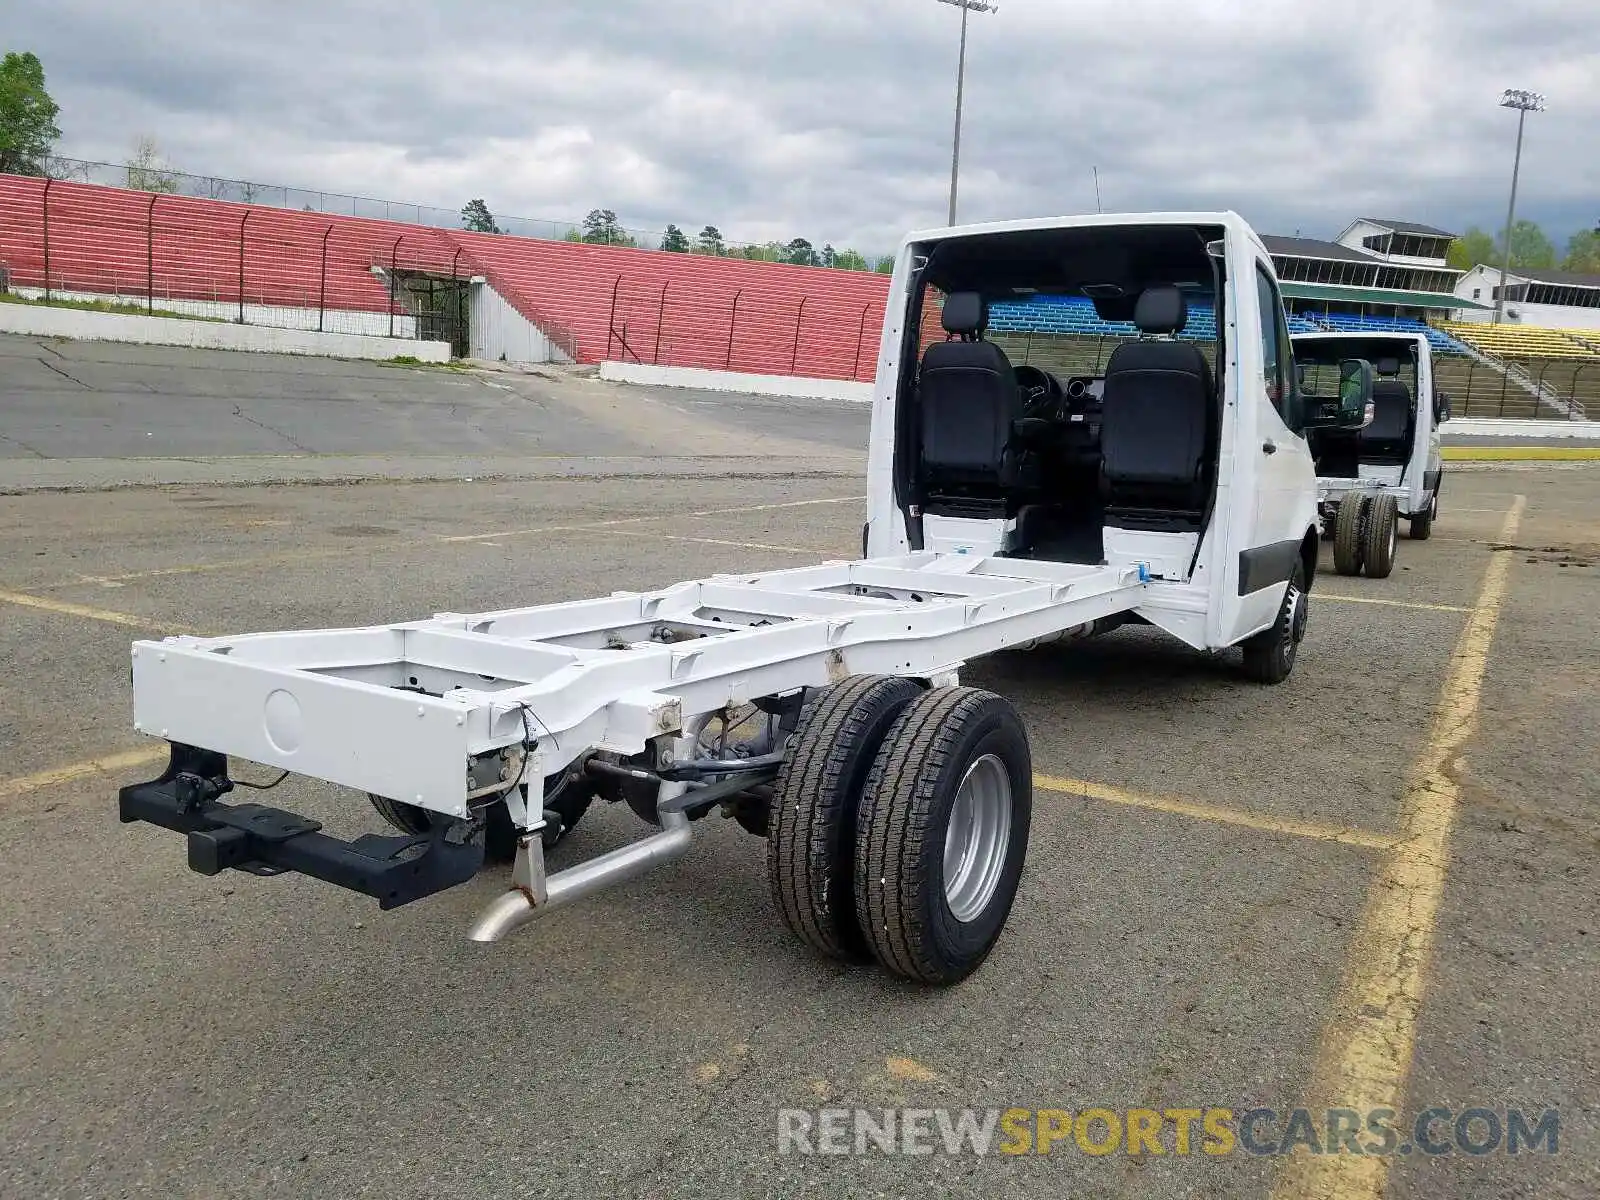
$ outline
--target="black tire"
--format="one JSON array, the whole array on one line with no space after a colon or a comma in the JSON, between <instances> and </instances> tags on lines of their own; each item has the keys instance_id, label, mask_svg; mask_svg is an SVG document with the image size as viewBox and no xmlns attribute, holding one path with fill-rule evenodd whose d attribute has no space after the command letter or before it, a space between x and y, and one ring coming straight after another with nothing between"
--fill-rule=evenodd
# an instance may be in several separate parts
<instances>
[{"instance_id":1,"label":"black tire","mask_svg":"<svg viewBox=\"0 0 1600 1200\"><path fill-rule=\"evenodd\" d=\"M558 845L576 826L594 799L594 791L583 781L562 776L546 781L544 807L560 816L561 828L553 837L546 833L547 849ZM515 861L519 836L503 798L489 803L484 813L485 864L506 864ZM382 818L401 832L416 835L430 830L435 813L421 807L370 794L368 799Z\"/></svg>"},{"instance_id":2,"label":"black tire","mask_svg":"<svg viewBox=\"0 0 1600 1200\"><path fill-rule=\"evenodd\" d=\"M1303 641L1309 622L1309 594L1305 585L1305 572L1303 564L1297 561L1295 565L1277 617L1272 626L1242 643L1244 672L1249 678L1258 683L1276 686L1288 679L1294 669L1299 645Z\"/></svg>"},{"instance_id":3,"label":"black tire","mask_svg":"<svg viewBox=\"0 0 1600 1200\"><path fill-rule=\"evenodd\" d=\"M1365 523L1363 556L1363 566L1367 576L1376 579L1386 579L1392 572L1396 555L1398 532L1398 505L1393 495L1384 494L1371 497Z\"/></svg>"},{"instance_id":4,"label":"black tire","mask_svg":"<svg viewBox=\"0 0 1600 1200\"><path fill-rule=\"evenodd\" d=\"M858 803L881 742L901 712L924 691L910 679L885 676L858 676L819 691L808 698L776 782L767 822L767 863L770 891L784 923L804 943L828 957L849 962L870 961L871 953L857 924L853 887Z\"/></svg>"},{"instance_id":5,"label":"black tire","mask_svg":"<svg viewBox=\"0 0 1600 1200\"><path fill-rule=\"evenodd\" d=\"M1438 497L1436 493L1429 497L1429 504L1427 509L1423 514L1414 515L1408 519L1408 540L1425 541L1430 539L1433 524L1437 516L1438 506Z\"/></svg>"},{"instance_id":6,"label":"black tire","mask_svg":"<svg viewBox=\"0 0 1600 1200\"><path fill-rule=\"evenodd\" d=\"M857 822L855 896L858 921L877 960L888 972L919 983L949 986L967 977L986 960L1002 932L1016 896L1027 848L1032 806L1032 758L1024 726L1009 702L989 692L958 687L928 692L904 710L882 745L863 791ZM961 917L952 907L946 880L947 841L957 800L969 772L983 769L1009 787L1009 818L983 879L993 881L958 902L974 905Z\"/></svg>"},{"instance_id":7,"label":"black tire","mask_svg":"<svg viewBox=\"0 0 1600 1200\"><path fill-rule=\"evenodd\" d=\"M1362 568L1364 521L1365 512L1371 497L1356 493L1348 493L1339 503L1334 524L1334 546L1333 559L1336 573L1345 576L1359 575Z\"/></svg>"}]
</instances>

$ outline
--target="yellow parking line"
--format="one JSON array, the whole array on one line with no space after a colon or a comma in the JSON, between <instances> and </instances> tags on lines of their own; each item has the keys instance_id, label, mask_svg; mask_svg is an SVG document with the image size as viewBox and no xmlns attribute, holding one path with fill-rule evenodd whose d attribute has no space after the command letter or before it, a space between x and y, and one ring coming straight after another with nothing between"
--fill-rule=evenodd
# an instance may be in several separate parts
<instances>
[{"instance_id":1,"label":"yellow parking line","mask_svg":"<svg viewBox=\"0 0 1600 1200\"><path fill-rule=\"evenodd\" d=\"M1588 445L1566 446L1487 446L1458 445L1444 447L1441 451L1442 459L1456 461L1587 461L1600 460L1600 447Z\"/></svg>"},{"instance_id":2,"label":"yellow parking line","mask_svg":"<svg viewBox=\"0 0 1600 1200\"><path fill-rule=\"evenodd\" d=\"M0 603L5 603L170 635L196 634L194 629L149 618L16 592L0 591Z\"/></svg>"},{"instance_id":3,"label":"yellow parking line","mask_svg":"<svg viewBox=\"0 0 1600 1200\"><path fill-rule=\"evenodd\" d=\"M1172 798L1139 794L1122 789L1083 781L1036 775L1034 782L1036 788L1042 791L1072 795L1216 823L1235 825L1263 832L1276 833L1370 849L1388 850L1393 846L1395 839L1389 835L1271 816L1266 814Z\"/></svg>"},{"instance_id":4,"label":"yellow parking line","mask_svg":"<svg viewBox=\"0 0 1600 1200\"><path fill-rule=\"evenodd\" d=\"M167 758L169 750L164 746L148 746L104 756L30 775L0 780L0 799L10 799L43 789L62 785L93 776L107 775L129 768L148 764Z\"/></svg>"},{"instance_id":5,"label":"yellow parking line","mask_svg":"<svg viewBox=\"0 0 1600 1200\"><path fill-rule=\"evenodd\" d=\"M1449 843L1460 799L1456 759L1476 730L1489 654L1506 594L1511 554L1500 550L1491 559L1476 604L1456 646L1423 753L1410 772L1399 816L1399 832L1370 890L1361 920L1354 934L1340 992L1322 1038L1305 1107L1402 1110L1429 958L1449 860ZM1385 1188L1390 1157L1342 1154L1292 1157L1283 1165L1272 1195L1279 1200L1378 1200ZM1513 543L1527 502L1519 496L1505 517L1499 543Z\"/></svg>"},{"instance_id":6,"label":"yellow parking line","mask_svg":"<svg viewBox=\"0 0 1600 1200\"><path fill-rule=\"evenodd\" d=\"M1472 612L1471 608L1463 606L1407 602L1381 598L1363 597L1323 592L1316 592L1313 599L1348 603L1374 605L1413 610L1461 613Z\"/></svg>"}]
</instances>

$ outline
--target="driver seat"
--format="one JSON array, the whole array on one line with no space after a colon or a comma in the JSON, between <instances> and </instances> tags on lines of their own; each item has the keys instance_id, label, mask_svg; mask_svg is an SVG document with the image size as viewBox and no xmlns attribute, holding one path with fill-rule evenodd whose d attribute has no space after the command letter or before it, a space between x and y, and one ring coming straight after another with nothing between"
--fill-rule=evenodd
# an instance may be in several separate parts
<instances>
[{"instance_id":1,"label":"driver seat","mask_svg":"<svg viewBox=\"0 0 1600 1200\"><path fill-rule=\"evenodd\" d=\"M920 447L924 482L931 496L976 501L986 507L1005 504L1008 490L1017 483L1017 457L1012 444L1014 425L1023 416L1024 398L1009 359L1001 348L982 339L988 323L988 304L980 293L962 292L947 296L941 317L948 340L929 346L921 363L918 393L920 412Z\"/></svg>"}]
</instances>

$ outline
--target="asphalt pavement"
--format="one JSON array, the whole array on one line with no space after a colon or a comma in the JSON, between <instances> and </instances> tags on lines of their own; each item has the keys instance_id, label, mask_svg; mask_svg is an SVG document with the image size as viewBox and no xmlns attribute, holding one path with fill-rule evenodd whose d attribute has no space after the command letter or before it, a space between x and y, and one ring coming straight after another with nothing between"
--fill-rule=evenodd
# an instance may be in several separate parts
<instances>
[{"instance_id":1,"label":"asphalt pavement","mask_svg":"<svg viewBox=\"0 0 1600 1200\"><path fill-rule=\"evenodd\" d=\"M16 344L0 349L0 564L0 905L0 1195L24 1197L942 1196L1260 1197L1297 1195L1278 1155L1190 1152L1093 1154L1075 1132L1045 1154L782 1154L779 1110L853 1109L1274 1110L1256 1142L1284 1138L1287 1113L1328 1102L1324 1082L1355 1050L1370 1050L1364 1095L1396 1094L1407 1118L1430 1107L1498 1114L1560 1112L1559 1152L1396 1155L1387 1196L1591 1196L1600 1191L1600 1037L1588 1015L1600 984L1595 846L1600 467L1527 463L1460 471L1429 542L1402 541L1391 579L1320 577L1297 673L1278 689L1246 683L1233 656L1201 656L1147 629L970 664L963 682L1003 692L1026 718L1039 780L1028 866L1007 934L984 969L958 988L932 992L821 961L788 938L768 896L762 844L728 821L702 821L685 860L484 947L464 930L505 881L493 875L396 912L302 878L201 877L186 870L181 837L115 820L115 787L159 772L152 744L131 730L128 649L134 637L368 624L553 601L857 554L864 503L861 409L638 392L580 379L505 378L74 344L59 373ZM362 796L294 779L275 798L345 836L384 829ZM433 476L439 453L467 464L535 454L556 465L619 452L624 465L563 475ZM625 808L595 808L551 863L580 862L645 832ZM370 459L383 468L281 487L251 474L273 456ZM139 487L144 435L205 468L205 478ZM8 470L55 461L61 484L25 487Z\"/></svg>"}]
</instances>

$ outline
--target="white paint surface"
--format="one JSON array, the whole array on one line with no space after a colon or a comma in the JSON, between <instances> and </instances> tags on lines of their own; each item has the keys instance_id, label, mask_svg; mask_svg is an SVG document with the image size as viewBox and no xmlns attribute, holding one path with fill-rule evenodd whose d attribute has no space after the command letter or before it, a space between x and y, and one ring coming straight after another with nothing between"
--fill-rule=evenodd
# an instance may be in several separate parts
<instances>
[{"instance_id":1,"label":"white paint surface","mask_svg":"<svg viewBox=\"0 0 1600 1200\"><path fill-rule=\"evenodd\" d=\"M609 361L600 364L599 377L612 382L664 387L675 387L758 395L871 403L873 398L873 383L803 377L792 377L686 368Z\"/></svg>"},{"instance_id":2,"label":"white paint surface","mask_svg":"<svg viewBox=\"0 0 1600 1200\"><path fill-rule=\"evenodd\" d=\"M450 344L356 334L328 333L263 326L108 313L30 305L0 304L0 332L39 336L145 344L384 361L405 355L432 364L450 361Z\"/></svg>"}]
</instances>

